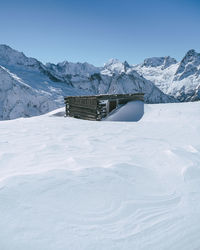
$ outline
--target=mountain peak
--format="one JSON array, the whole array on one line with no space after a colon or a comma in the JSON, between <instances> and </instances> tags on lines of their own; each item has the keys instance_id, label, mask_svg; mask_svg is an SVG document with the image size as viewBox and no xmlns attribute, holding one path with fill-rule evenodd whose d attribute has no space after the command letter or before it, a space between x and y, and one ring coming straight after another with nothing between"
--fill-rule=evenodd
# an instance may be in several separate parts
<instances>
[{"instance_id":1,"label":"mountain peak","mask_svg":"<svg viewBox=\"0 0 200 250\"><path fill-rule=\"evenodd\" d=\"M0 48L8 49L12 49L11 50L13 49L9 46L5 44L0 44Z\"/></svg>"},{"instance_id":2,"label":"mountain peak","mask_svg":"<svg viewBox=\"0 0 200 250\"><path fill-rule=\"evenodd\" d=\"M0 64L5 66L6 65L22 65L31 66L31 67L35 66L38 62L37 60L33 58L29 58L24 55L24 53L18 51L13 49L10 46L3 44L1 45L0 46Z\"/></svg>"},{"instance_id":3,"label":"mountain peak","mask_svg":"<svg viewBox=\"0 0 200 250\"><path fill-rule=\"evenodd\" d=\"M198 54L194 49L190 49L186 54L185 56L193 56L197 54Z\"/></svg>"},{"instance_id":4,"label":"mountain peak","mask_svg":"<svg viewBox=\"0 0 200 250\"><path fill-rule=\"evenodd\" d=\"M75 63L70 62L66 61L64 61L59 63L56 65L51 63L47 63L46 66L49 71L59 77L68 76L66 75L74 76L78 75L83 76L89 76L95 73L99 73L100 69L100 68L86 62L82 63L79 62Z\"/></svg>"},{"instance_id":5,"label":"mountain peak","mask_svg":"<svg viewBox=\"0 0 200 250\"><path fill-rule=\"evenodd\" d=\"M197 72L199 72L198 68L200 65L200 53L197 53L194 49L190 49L185 55L181 61L179 66L175 74L175 76L174 80L181 80L191 75L198 74L200 74Z\"/></svg>"},{"instance_id":6,"label":"mountain peak","mask_svg":"<svg viewBox=\"0 0 200 250\"><path fill-rule=\"evenodd\" d=\"M130 68L130 66L127 61L122 62L117 59L111 59L106 63L104 64L104 68L103 72L106 73L107 71L110 72L120 73L125 72Z\"/></svg>"},{"instance_id":7,"label":"mountain peak","mask_svg":"<svg viewBox=\"0 0 200 250\"><path fill-rule=\"evenodd\" d=\"M9 58L15 56L20 57L25 57L25 55L23 53L13 49L9 46L4 44L0 44L0 59L11 59Z\"/></svg>"},{"instance_id":8,"label":"mountain peak","mask_svg":"<svg viewBox=\"0 0 200 250\"><path fill-rule=\"evenodd\" d=\"M116 64L121 63L118 59L114 58L112 58L108 60L104 65L104 67L106 67Z\"/></svg>"},{"instance_id":9,"label":"mountain peak","mask_svg":"<svg viewBox=\"0 0 200 250\"><path fill-rule=\"evenodd\" d=\"M193 49L192 49L188 51L183 58L181 62L182 63L191 62L193 61L194 63L197 59L198 63L200 63L200 53L198 53Z\"/></svg>"},{"instance_id":10,"label":"mountain peak","mask_svg":"<svg viewBox=\"0 0 200 250\"><path fill-rule=\"evenodd\" d=\"M142 67L157 67L162 66L163 70L164 69L168 67L173 64L177 63L176 59L173 58L169 56L164 56L166 57L153 57L145 59L143 65L142 63Z\"/></svg>"},{"instance_id":11,"label":"mountain peak","mask_svg":"<svg viewBox=\"0 0 200 250\"><path fill-rule=\"evenodd\" d=\"M126 68L130 68L130 65L129 64L125 59L124 63L123 63Z\"/></svg>"}]
</instances>

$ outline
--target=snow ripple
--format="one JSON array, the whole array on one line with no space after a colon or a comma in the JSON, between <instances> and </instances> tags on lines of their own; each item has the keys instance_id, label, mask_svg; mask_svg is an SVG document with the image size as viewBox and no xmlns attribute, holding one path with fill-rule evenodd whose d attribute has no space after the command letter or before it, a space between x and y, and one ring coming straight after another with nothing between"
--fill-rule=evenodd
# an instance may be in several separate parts
<instances>
[{"instance_id":1,"label":"snow ripple","mask_svg":"<svg viewBox=\"0 0 200 250\"><path fill-rule=\"evenodd\" d=\"M65 235L65 242L68 242L79 237L78 239L89 238L83 241L83 249L97 249L99 244L95 243L95 239L106 239L113 242L115 247L122 249L127 249L122 246L131 240L131 246L137 246L143 234L149 234L148 238L152 238L152 233L158 235L160 230L168 233L172 230L176 230L175 222L180 221L180 215L174 216L174 211L180 203L181 197L176 195L175 193L162 195L159 191L160 182L155 172L138 166L123 164L122 163L108 168L95 168L85 169L77 173L65 170L55 170L40 174L20 176L9 178L2 183L0 212L4 215L0 223L1 228L5 226L7 219L6 215L10 214L12 218L12 223L6 226L6 233L16 234L13 244L19 244L21 237L26 236L26 241L31 240L34 233L36 238L42 233L45 237L50 233L50 245L54 246L54 241L58 242L59 240L55 234L58 230L60 233ZM7 235L1 234L0 240L4 242L4 237ZM21 224L21 229L16 231L19 223ZM75 249L79 246L74 242ZM29 249L35 249L35 244ZM60 245L65 244L61 240Z\"/></svg>"},{"instance_id":2,"label":"snow ripple","mask_svg":"<svg viewBox=\"0 0 200 250\"><path fill-rule=\"evenodd\" d=\"M159 105L148 105L142 120L136 123L128 123L92 122L58 116L51 114L33 118L1 122L0 129L0 250L33 250L37 249L48 250L82 249L91 250L97 249L114 250L169 250L195 250L200 249L200 168L199 119L200 115L198 102L189 104Z\"/></svg>"}]
</instances>

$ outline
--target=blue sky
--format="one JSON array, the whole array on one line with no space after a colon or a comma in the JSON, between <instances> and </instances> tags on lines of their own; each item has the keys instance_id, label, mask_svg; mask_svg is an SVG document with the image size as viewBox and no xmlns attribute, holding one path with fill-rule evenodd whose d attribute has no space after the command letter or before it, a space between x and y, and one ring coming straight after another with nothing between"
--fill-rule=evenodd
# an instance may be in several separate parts
<instances>
[{"instance_id":1,"label":"blue sky","mask_svg":"<svg viewBox=\"0 0 200 250\"><path fill-rule=\"evenodd\" d=\"M0 43L8 45L20 51L22 51L28 56L34 57L44 62L52 62L56 63L65 60L76 62L88 62L100 66L110 58L117 58L123 61L127 60L130 64L141 63L146 57L170 55L180 60L188 50L192 48L200 52L200 0L123 0L81 0L53 0L31 0L1 0L0 5Z\"/></svg>"}]
</instances>

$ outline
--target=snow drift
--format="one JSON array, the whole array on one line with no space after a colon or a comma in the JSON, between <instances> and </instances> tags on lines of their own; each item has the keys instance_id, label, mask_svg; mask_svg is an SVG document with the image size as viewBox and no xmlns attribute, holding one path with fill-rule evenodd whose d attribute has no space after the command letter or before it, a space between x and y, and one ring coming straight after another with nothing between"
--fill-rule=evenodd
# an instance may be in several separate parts
<instances>
[{"instance_id":1,"label":"snow drift","mask_svg":"<svg viewBox=\"0 0 200 250\"><path fill-rule=\"evenodd\" d=\"M129 123L93 122L59 116L64 109L58 110L46 115L26 119L22 118L10 121L1 121L0 129L0 249L13 250L33 250L37 249L48 250L84 249L127 250L135 249L140 250L195 250L200 249L200 130L200 102L194 103L168 104L145 105L145 114L141 120L136 123Z\"/></svg>"},{"instance_id":2,"label":"snow drift","mask_svg":"<svg viewBox=\"0 0 200 250\"><path fill-rule=\"evenodd\" d=\"M131 101L133 102L128 102L128 103L118 108L111 113L105 120L108 121L139 121L142 117L144 114L144 102L142 101Z\"/></svg>"}]
</instances>

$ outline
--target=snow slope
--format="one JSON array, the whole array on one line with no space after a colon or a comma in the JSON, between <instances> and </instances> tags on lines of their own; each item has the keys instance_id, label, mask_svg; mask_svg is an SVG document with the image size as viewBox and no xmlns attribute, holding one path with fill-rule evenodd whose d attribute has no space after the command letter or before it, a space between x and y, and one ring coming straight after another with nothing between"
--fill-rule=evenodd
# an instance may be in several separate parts
<instances>
[{"instance_id":1,"label":"snow slope","mask_svg":"<svg viewBox=\"0 0 200 250\"><path fill-rule=\"evenodd\" d=\"M57 107L55 103L49 100L49 96L45 93L41 94L38 90L31 87L25 83L18 77L5 68L1 66L0 67L0 120L4 120L17 118L22 116L25 117L36 115L39 115L54 109Z\"/></svg>"},{"instance_id":2,"label":"snow slope","mask_svg":"<svg viewBox=\"0 0 200 250\"><path fill-rule=\"evenodd\" d=\"M63 97L69 95L80 95L89 94L89 92L74 88L68 84L62 82L50 73L42 63L33 58L27 58L24 54L13 49L5 45L0 45L0 120L11 119L22 117L28 117L43 114L64 105Z\"/></svg>"},{"instance_id":3,"label":"snow slope","mask_svg":"<svg viewBox=\"0 0 200 250\"><path fill-rule=\"evenodd\" d=\"M9 121L1 121L0 127L0 249L4 250L33 250L38 249L47 250L84 249L127 250L131 249L144 250L196 250L200 248L200 107L200 102L188 103L164 104L145 105L145 114L139 122L93 122L63 117L63 108L45 115L26 119L22 118Z\"/></svg>"}]
</instances>

